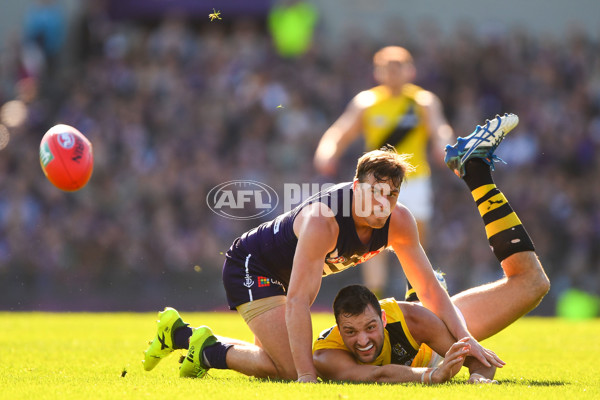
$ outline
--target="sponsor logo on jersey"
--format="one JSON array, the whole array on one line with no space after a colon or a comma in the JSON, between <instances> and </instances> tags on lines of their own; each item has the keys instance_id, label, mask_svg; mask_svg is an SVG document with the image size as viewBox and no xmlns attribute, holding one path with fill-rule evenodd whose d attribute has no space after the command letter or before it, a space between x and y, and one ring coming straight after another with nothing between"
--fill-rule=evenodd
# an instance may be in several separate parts
<instances>
[{"instance_id":1,"label":"sponsor logo on jersey","mask_svg":"<svg viewBox=\"0 0 600 400\"><path fill-rule=\"evenodd\" d=\"M279 281L274 279L270 279L271 284L277 285L284 289L285 292L285 286Z\"/></svg>"},{"instance_id":2,"label":"sponsor logo on jersey","mask_svg":"<svg viewBox=\"0 0 600 400\"><path fill-rule=\"evenodd\" d=\"M346 258L342 256L334 258L327 258L326 261L327 263L334 264L344 263L346 260Z\"/></svg>"},{"instance_id":3,"label":"sponsor logo on jersey","mask_svg":"<svg viewBox=\"0 0 600 400\"><path fill-rule=\"evenodd\" d=\"M265 287L270 286L270 279L266 277L262 276L258 276L258 287Z\"/></svg>"},{"instance_id":4,"label":"sponsor logo on jersey","mask_svg":"<svg viewBox=\"0 0 600 400\"><path fill-rule=\"evenodd\" d=\"M335 250L330 253L329 254L326 258L325 262L328 264L342 264L346 262L347 261L346 257L342 256L338 256L338 249L336 248Z\"/></svg>"},{"instance_id":5,"label":"sponsor logo on jersey","mask_svg":"<svg viewBox=\"0 0 600 400\"><path fill-rule=\"evenodd\" d=\"M364 262L372 258L378 254L379 254L381 250L375 250L377 251L372 251L362 255L356 262L356 264L359 264Z\"/></svg>"}]
</instances>

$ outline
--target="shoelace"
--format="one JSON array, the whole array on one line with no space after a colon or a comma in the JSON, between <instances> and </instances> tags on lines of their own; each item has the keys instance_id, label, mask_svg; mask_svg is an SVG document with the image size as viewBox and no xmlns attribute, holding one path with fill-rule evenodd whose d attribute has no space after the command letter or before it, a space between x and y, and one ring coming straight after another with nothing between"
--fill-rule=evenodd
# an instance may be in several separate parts
<instances>
[{"instance_id":1,"label":"shoelace","mask_svg":"<svg viewBox=\"0 0 600 400\"><path fill-rule=\"evenodd\" d=\"M504 160L494 154L492 154L482 160L485 162L489 165L492 171L495 171L495 168L494 163L497 162L501 162L505 164L507 164ZM495 146L492 150L492 151L495 150Z\"/></svg>"},{"instance_id":2,"label":"shoelace","mask_svg":"<svg viewBox=\"0 0 600 400\"><path fill-rule=\"evenodd\" d=\"M460 158L463 160L467 158L475 151L479 144L483 142L490 142L491 144L491 139L494 138L494 133L500 128L501 124L501 120L498 115L498 123L494 131L489 130L491 122L488 120L485 127L477 125L477 130L481 130L476 135L468 139L467 141L476 140L476 143ZM492 144L492 152L497 147L498 143Z\"/></svg>"}]
</instances>

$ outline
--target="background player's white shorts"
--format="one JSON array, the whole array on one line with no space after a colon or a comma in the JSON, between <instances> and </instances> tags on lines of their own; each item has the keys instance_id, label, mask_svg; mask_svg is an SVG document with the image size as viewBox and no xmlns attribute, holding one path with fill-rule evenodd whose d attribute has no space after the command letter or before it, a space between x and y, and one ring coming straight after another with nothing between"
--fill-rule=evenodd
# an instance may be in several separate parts
<instances>
[{"instance_id":1,"label":"background player's white shorts","mask_svg":"<svg viewBox=\"0 0 600 400\"><path fill-rule=\"evenodd\" d=\"M409 177L403 184L399 193L398 202L406 206L412 213L416 220L428 221L432 218L433 212L433 193L431 177L419 177L411 178Z\"/></svg>"}]
</instances>

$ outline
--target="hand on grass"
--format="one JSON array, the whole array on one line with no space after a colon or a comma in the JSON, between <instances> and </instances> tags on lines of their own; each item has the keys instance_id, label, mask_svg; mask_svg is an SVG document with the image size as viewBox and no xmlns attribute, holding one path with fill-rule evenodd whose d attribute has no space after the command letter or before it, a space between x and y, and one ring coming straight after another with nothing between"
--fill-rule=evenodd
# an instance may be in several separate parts
<instances>
[{"instance_id":1,"label":"hand on grass","mask_svg":"<svg viewBox=\"0 0 600 400\"><path fill-rule=\"evenodd\" d=\"M460 370L463 365L465 358L471 349L470 343L468 345L469 338L463 338L452 345L446 353L442 363L433 374L431 378L431 383L443 383L454 377Z\"/></svg>"},{"instance_id":2,"label":"hand on grass","mask_svg":"<svg viewBox=\"0 0 600 400\"><path fill-rule=\"evenodd\" d=\"M304 374L299 376L297 382L302 383L318 383L317 378L315 375L311 374Z\"/></svg>"},{"instance_id":3,"label":"hand on grass","mask_svg":"<svg viewBox=\"0 0 600 400\"><path fill-rule=\"evenodd\" d=\"M500 359L494 352L481 346L474 338L470 337L466 343L471 344L471 350L468 354L479 360L484 366L488 367L493 366L500 368L502 368L506 363Z\"/></svg>"},{"instance_id":4,"label":"hand on grass","mask_svg":"<svg viewBox=\"0 0 600 400\"><path fill-rule=\"evenodd\" d=\"M498 384L500 383L496 380L486 378L482 375L477 373L472 373L469 378L468 383L473 384Z\"/></svg>"}]
</instances>

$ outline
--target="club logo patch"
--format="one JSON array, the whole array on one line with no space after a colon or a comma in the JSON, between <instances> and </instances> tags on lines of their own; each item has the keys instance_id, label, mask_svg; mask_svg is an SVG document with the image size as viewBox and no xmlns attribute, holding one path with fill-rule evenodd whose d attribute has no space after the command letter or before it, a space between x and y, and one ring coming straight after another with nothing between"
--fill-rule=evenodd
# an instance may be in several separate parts
<instances>
[{"instance_id":1,"label":"club logo patch","mask_svg":"<svg viewBox=\"0 0 600 400\"><path fill-rule=\"evenodd\" d=\"M252 287L254 285L254 281L252 279L250 275L246 275L243 285L248 288Z\"/></svg>"}]
</instances>

